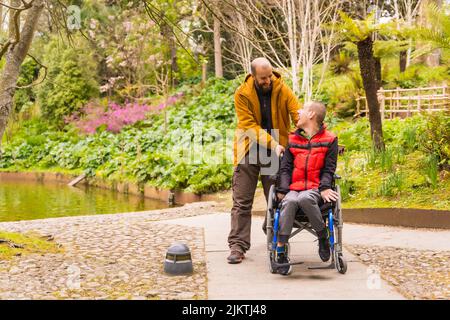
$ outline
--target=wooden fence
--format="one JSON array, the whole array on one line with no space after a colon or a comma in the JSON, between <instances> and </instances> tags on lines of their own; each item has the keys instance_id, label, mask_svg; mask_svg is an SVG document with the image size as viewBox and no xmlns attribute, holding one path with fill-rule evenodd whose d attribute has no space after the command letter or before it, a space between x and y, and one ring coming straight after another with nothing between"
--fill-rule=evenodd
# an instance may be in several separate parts
<instances>
[{"instance_id":1,"label":"wooden fence","mask_svg":"<svg viewBox=\"0 0 450 320\"><path fill-rule=\"evenodd\" d=\"M432 87L403 89L399 88L391 90L385 90L381 87L378 91L378 99L380 106L380 112L382 115L382 119L388 118L392 118L395 116L406 117L410 116L414 113L427 112L433 112L437 111L450 110L450 89L445 85L438 87ZM368 114L368 107L366 97L360 97L356 99L357 103L357 110L355 116L363 116Z\"/></svg>"}]
</instances>

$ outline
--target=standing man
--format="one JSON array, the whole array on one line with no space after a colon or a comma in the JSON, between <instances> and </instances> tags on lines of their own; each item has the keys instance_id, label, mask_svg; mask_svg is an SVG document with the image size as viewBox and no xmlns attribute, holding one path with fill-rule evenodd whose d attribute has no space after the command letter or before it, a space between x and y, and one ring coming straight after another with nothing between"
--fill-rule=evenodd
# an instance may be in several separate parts
<instances>
[{"instance_id":1,"label":"standing man","mask_svg":"<svg viewBox=\"0 0 450 320\"><path fill-rule=\"evenodd\" d=\"M229 247L231 252L227 259L229 263L235 264L243 261L245 252L250 249L251 219L251 211L259 175L263 186L266 204L270 187L274 182L271 177L277 173L279 164L278 157L283 153L288 142L288 135L292 125L298 123L298 111L300 107L298 100L290 89L283 81L280 74L274 71L269 61L265 58L260 57L251 62L251 74L247 75L244 82L235 93L235 107L238 120L234 142L234 170L232 183L233 201L233 207L231 211L231 228L228 239ZM262 228L265 232L265 222Z\"/></svg>"}]
</instances>

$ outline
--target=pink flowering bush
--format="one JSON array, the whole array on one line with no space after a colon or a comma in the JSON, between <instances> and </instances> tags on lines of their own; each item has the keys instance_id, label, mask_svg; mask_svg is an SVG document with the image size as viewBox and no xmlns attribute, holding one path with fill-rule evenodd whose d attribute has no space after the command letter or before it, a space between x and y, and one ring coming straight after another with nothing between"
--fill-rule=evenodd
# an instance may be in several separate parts
<instances>
[{"instance_id":1,"label":"pink flowering bush","mask_svg":"<svg viewBox=\"0 0 450 320\"><path fill-rule=\"evenodd\" d=\"M81 113L77 113L65 118L65 123L72 123L83 132L89 134L94 134L99 127L103 127L110 132L118 133L124 126L133 124L137 122L145 119L148 113L157 113L169 106L177 102L183 95L182 92L168 98L167 102L162 103L157 106L153 106L144 104L132 103L125 103L123 106L116 103L109 103L106 108L103 106L93 102L89 103L82 109Z\"/></svg>"}]
</instances>

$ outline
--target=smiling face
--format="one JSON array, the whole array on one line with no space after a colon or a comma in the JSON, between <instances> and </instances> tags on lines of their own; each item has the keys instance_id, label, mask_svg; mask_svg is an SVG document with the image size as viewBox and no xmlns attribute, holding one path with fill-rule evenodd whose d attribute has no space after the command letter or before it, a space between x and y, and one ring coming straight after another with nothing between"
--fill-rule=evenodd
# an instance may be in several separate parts
<instances>
[{"instance_id":1,"label":"smiling face","mask_svg":"<svg viewBox=\"0 0 450 320\"><path fill-rule=\"evenodd\" d=\"M263 94L269 92L272 88L272 79L271 81L272 73L272 68L269 66L259 66L255 68L255 73L253 76L253 78L257 87L262 90Z\"/></svg>"},{"instance_id":2,"label":"smiling face","mask_svg":"<svg viewBox=\"0 0 450 320\"><path fill-rule=\"evenodd\" d=\"M296 126L298 127L296 128L304 128L307 123L312 120L314 116L314 112L310 110L310 106L309 104L305 104L303 108L298 110L299 118L299 119Z\"/></svg>"}]
</instances>

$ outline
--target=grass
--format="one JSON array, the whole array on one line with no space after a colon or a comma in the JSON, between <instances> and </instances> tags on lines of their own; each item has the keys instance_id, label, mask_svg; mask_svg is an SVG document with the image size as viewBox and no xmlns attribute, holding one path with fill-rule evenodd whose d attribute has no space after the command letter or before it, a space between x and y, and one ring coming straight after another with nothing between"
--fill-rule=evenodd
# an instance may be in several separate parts
<instances>
[{"instance_id":1,"label":"grass","mask_svg":"<svg viewBox=\"0 0 450 320\"><path fill-rule=\"evenodd\" d=\"M0 260L8 260L16 256L21 256L35 253L39 254L52 253L56 253L61 252L61 248L56 243L41 236L35 233L23 233L25 234L6 232L0 231Z\"/></svg>"},{"instance_id":2,"label":"grass","mask_svg":"<svg viewBox=\"0 0 450 320\"><path fill-rule=\"evenodd\" d=\"M429 179L429 165L426 155L417 151L407 155L405 160L389 162L389 166L384 166L379 163L373 167L367 164L371 159L363 152L351 152L346 159L340 158L337 171L343 178L343 208L410 208L444 210L450 210L450 172L444 171L437 173L433 172L433 176L439 174L440 178Z\"/></svg>"}]
</instances>

